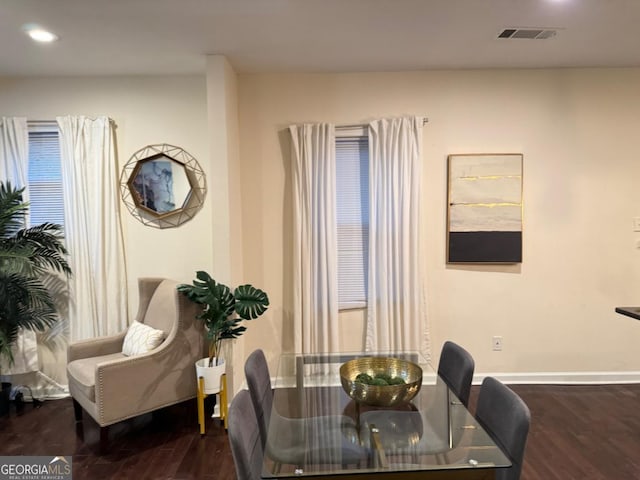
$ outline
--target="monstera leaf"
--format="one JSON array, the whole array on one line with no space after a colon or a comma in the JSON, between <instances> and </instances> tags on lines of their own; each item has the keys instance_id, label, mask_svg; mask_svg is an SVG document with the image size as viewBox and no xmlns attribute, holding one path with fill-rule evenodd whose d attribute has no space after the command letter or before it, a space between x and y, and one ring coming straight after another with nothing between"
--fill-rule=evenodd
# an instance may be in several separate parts
<instances>
[{"instance_id":1,"label":"monstera leaf","mask_svg":"<svg viewBox=\"0 0 640 480\"><path fill-rule=\"evenodd\" d=\"M265 292L250 285L242 285L236 288L232 294L228 286L217 282L205 271L198 271L192 285L182 284L177 287L179 291L186 295L189 299L203 306L203 311L196 317L203 321L207 330L207 337L210 342L209 352L210 360L218 356L222 340L236 338L242 335L246 330L246 326L241 325L241 321L256 319L266 311L269 305L269 299Z\"/></svg>"},{"instance_id":2,"label":"monstera leaf","mask_svg":"<svg viewBox=\"0 0 640 480\"><path fill-rule=\"evenodd\" d=\"M266 311L269 304L269 300L267 295L265 292L250 285L246 284L235 288L234 295L236 301L235 306L235 310L238 315L245 320L254 319L260 316Z\"/></svg>"}]
</instances>

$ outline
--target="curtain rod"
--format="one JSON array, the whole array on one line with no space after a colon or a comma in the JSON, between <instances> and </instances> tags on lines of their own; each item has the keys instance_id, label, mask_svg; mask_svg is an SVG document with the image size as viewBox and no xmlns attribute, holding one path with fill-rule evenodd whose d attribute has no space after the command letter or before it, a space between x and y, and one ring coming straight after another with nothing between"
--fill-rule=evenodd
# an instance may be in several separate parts
<instances>
[{"instance_id":1,"label":"curtain rod","mask_svg":"<svg viewBox=\"0 0 640 480\"><path fill-rule=\"evenodd\" d=\"M50 127L57 126L57 120L27 120L27 125L30 125L37 129L39 125L43 127L40 128L45 128ZM111 117L107 117L111 126L115 129L119 128L117 124ZM91 120L95 120L95 118L91 117L86 117Z\"/></svg>"},{"instance_id":2,"label":"curtain rod","mask_svg":"<svg viewBox=\"0 0 640 480\"><path fill-rule=\"evenodd\" d=\"M354 124L340 125L336 125L336 128L346 129L349 128L361 128L366 126L369 124L364 123L362 124ZM429 120L428 117L423 117L423 125L428 123Z\"/></svg>"},{"instance_id":3,"label":"curtain rod","mask_svg":"<svg viewBox=\"0 0 640 480\"><path fill-rule=\"evenodd\" d=\"M57 119L47 120L29 120L28 118L27 123L36 124L48 124L57 123ZM109 117L107 117L110 123L116 125L115 120ZM92 120L94 120L97 118L91 117L86 117Z\"/></svg>"}]
</instances>

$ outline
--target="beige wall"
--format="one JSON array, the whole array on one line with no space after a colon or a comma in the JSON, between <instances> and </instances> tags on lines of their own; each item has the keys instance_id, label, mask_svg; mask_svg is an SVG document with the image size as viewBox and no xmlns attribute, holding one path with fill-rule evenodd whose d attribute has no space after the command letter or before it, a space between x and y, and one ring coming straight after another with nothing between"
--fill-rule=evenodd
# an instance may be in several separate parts
<instances>
[{"instance_id":1,"label":"beige wall","mask_svg":"<svg viewBox=\"0 0 640 480\"><path fill-rule=\"evenodd\" d=\"M209 192L204 208L192 220L178 228L162 230L145 226L129 214L125 206L121 204L126 246L127 273L129 281L129 308L131 319L136 314L138 301L137 278L143 276L160 276L190 282L197 269L211 270L213 262L212 248L211 166L209 165L206 80L204 76L174 76L170 77L97 77L0 79L0 116L25 116L31 120L52 120L59 115L106 115L115 120L119 161L118 172L137 150L149 144L166 143L182 147L197 159L207 176ZM63 366L61 370L51 365L46 372L62 383L66 383ZM58 353L64 357L64 350Z\"/></svg>"},{"instance_id":2,"label":"beige wall","mask_svg":"<svg viewBox=\"0 0 640 480\"><path fill-rule=\"evenodd\" d=\"M34 119L51 119L60 114L107 115L116 120L120 168L137 149L156 142L181 146L197 158L206 174L209 191L203 210L191 221L176 229L161 230L143 226L123 209L132 315L137 307L136 277L147 275L167 276L189 282L198 268L234 284L246 282L266 290L272 305L265 316L248 324L247 334L234 346L233 361L238 364L255 348L264 348L274 372L279 351L292 351L291 288L291 211L288 124L324 121L340 124L362 123L372 118L422 113L430 118L424 130L423 228L428 292L428 312L434 356L446 338L465 344L477 360L477 372L543 372L640 371L640 322L613 313L613 307L640 303L640 233L632 232L632 218L640 215L640 200L636 186L640 173L636 144L640 127L640 69L576 70L480 71L303 75L236 75L224 58L209 58L206 77L116 77L0 79L0 115L19 115ZM500 267L445 265L446 203L446 155L470 152L520 152L524 154L524 258L523 265ZM362 311L342 316L340 335L343 349L360 348L362 336ZM504 336L504 352L491 352L491 336Z\"/></svg>"},{"instance_id":3,"label":"beige wall","mask_svg":"<svg viewBox=\"0 0 640 480\"><path fill-rule=\"evenodd\" d=\"M429 116L424 132L423 226L428 295L428 311L433 355L438 356L442 342L449 338L466 346L477 360L477 373L498 372L525 373L539 372L640 371L640 322L615 314L613 307L640 303L640 233L632 232L632 218L640 215L638 142L640 127L640 69L600 70L441 71L431 72L340 74L256 74L239 76L240 152L242 173L244 276L268 291L272 305L265 319L252 324L246 335L245 352L262 347L274 369L279 351L292 349L290 261L291 213L288 124L308 122L361 123L374 118L412 114ZM518 266L449 266L445 264L446 210L446 157L452 153L524 153L524 262ZM362 316L343 318L341 329L344 345L361 347ZM503 352L491 352L491 336L504 336Z\"/></svg>"}]
</instances>

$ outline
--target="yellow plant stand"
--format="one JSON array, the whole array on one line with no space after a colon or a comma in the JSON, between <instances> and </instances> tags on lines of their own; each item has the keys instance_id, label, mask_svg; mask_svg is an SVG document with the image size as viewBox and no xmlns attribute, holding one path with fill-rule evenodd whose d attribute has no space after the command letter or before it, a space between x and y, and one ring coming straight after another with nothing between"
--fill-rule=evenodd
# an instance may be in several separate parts
<instances>
[{"instance_id":1,"label":"yellow plant stand","mask_svg":"<svg viewBox=\"0 0 640 480\"><path fill-rule=\"evenodd\" d=\"M212 394L218 395L217 399L219 407L219 417L223 424L226 431L227 427L227 395L226 374L222 374L220 378L220 391ZM209 394L204 392L204 379L201 375L198 380L198 390L197 394L198 410L198 420L200 428L200 434L205 435L205 423L204 400Z\"/></svg>"}]
</instances>

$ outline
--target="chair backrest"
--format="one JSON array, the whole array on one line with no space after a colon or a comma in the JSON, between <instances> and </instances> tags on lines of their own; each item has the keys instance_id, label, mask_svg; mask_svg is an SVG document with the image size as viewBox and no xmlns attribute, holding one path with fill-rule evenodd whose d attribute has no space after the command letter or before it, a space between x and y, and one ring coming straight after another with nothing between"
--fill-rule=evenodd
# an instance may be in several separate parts
<instances>
[{"instance_id":1,"label":"chair backrest","mask_svg":"<svg viewBox=\"0 0 640 480\"><path fill-rule=\"evenodd\" d=\"M253 480L260 479L262 470L263 458L263 449L255 414L249 392L242 389L233 399L228 414L228 435L238 480Z\"/></svg>"},{"instance_id":2,"label":"chair backrest","mask_svg":"<svg viewBox=\"0 0 640 480\"><path fill-rule=\"evenodd\" d=\"M172 280L155 278L143 278L139 280L139 307L137 320L156 329L164 331L166 338L174 327L178 316L176 311L177 303L176 298L179 294L176 289L178 283Z\"/></svg>"},{"instance_id":3,"label":"chair backrest","mask_svg":"<svg viewBox=\"0 0 640 480\"><path fill-rule=\"evenodd\" d=\"M265 356L261 349L257 349L249 355L245 363L244 369L251 399L256 416L263 448L265 447L267 438L267 431L269 424L273 401L273 395L269 371Z\"/></svg>"},{"instance_id":4,"label":"chair backrest","mask_svg":"<svg viewBox=\"0 0 640 480\"><path fill-rule=\"evenodd\" d=\"M512 462L512 467L505 469L498 469L496 473L496 480L519 480L524 457L524 452L530 424L530 413L529 409L522 399L512 390L493 377L488 377L483 380L479 395L476 413L476 418L483 426L497 443L510 458Z\"/></svg>"},{"instance_id":5,"label":"chair backrest","mask_svg":"<svg viewBox=\"0 0 640 480\"><path fill-rule=\"evenodd\" d=\"M475 366L474 360L470 353L460 346L455 343L450 341L446 341L443 346L438 365L438 374L467 408Z\"/></svg>"}]
</instances>

